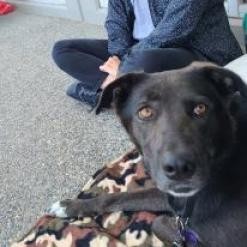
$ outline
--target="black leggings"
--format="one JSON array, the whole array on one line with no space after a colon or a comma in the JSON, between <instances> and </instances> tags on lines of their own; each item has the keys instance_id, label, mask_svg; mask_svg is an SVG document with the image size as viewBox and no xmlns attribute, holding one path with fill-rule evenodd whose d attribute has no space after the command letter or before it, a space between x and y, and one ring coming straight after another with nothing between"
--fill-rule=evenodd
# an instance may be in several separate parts
<instances>
[{"instance_id":1,"label":"black leggings","mask_svg":"<svg viewBox=\"0 0 247 247\"><path fill-rule=\"evenodd\" d=\"M52 55L58 67L71 76L84 84L84 86L88 89L97 91L106 77L107 77L107 73L101 72L98 67L103 64L110 56L107 48L108 44L108 40L82 39L77 39L75 40L65 40L59 41L55 44ZM121 72L125 73L133 71L144 71L148 73L160 72L162 71L176 69L184 67L190 64L191 62L201 60L206 60L198 54L183 48L159 48L157 49L152 49L135 51L125 58L121 65Z\"/></svg>"}]
</instances>

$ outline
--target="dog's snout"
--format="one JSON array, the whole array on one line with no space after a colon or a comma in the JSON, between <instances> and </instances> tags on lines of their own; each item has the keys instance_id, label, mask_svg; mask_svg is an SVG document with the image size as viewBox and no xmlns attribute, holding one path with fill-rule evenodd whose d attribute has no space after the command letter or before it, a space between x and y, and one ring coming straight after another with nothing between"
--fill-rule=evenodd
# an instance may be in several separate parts
<instances>
[{"instance_id":1,"label":"dog's snout","mask_svg":"<svg viewBox=\"0 0 247 247\"><path fill-rule=\"evenodd\" d=\"M179 157L172 154L166 154L166 155L163 167L165 174L169 179L176 180L183 180L191 178L195 172L195 164L187 159L183 158L184 157Z\"/></svg>"}]
</instances>

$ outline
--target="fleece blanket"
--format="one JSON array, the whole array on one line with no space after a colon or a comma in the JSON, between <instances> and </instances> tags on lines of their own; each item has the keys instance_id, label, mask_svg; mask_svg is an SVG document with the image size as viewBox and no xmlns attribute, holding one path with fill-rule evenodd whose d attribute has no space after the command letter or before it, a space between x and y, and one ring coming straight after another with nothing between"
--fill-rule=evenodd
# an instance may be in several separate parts
<instances>
[{"instance_id":1,"label":"fleece blanket","mask_svg":"<svg viewBox=\"0 0 247 247\"><path fill-rule=\"evenodd\" d=\"M98 215L92 218L86 217L79 219L62 219L53 217L49 215L45 215L39 219L29 232L20 240L12 245L12 247L103 247L131 247L135 246L142 247L165 247L173 245L167 241L163 242L155 236L151 229L152 223L159 214L151 212L115 212L102 215ZM145 171L141 157L137 151L134 150L124 155L118 159L108 164L94 174L92 178L77 197L81 199L86 199L107 193L117 193L129 191L133 191L151 188L155 186L149 175Z\"/></svg>"}]
</instances>

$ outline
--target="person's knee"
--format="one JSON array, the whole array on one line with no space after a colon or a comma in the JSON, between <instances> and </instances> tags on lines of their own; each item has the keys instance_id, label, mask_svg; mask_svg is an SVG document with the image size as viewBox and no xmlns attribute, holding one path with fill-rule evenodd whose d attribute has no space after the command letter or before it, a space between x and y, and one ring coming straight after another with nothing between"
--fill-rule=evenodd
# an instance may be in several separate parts
<instances>
[{"instance_id":1,"label":"person's knee","mask_svg":"<svg viewBox=\"0 0 247 247\"><path fill-rule=\"evenodd\" d=\"M136 71L143 71L149 73L159 72L163 71L168 70L178 69L186 66L196 59L195 55L191 52L181 48L161 48L159 49L152 49L132 51L129 55L127 55L121 65L120 69L120 73L126 73Z\"/></svg>"},{"instance_id":2,"label":"person's knee","mask_svg":"<svg viewBox=\"0 0 247 247\"><path fill-rule=\"evenodd\" d=\"M164 59L160 57L160 51L156 49L148 49L146 50L139 50L133 51L129 54L125 58L121 65L120 71L121 73L136 72L143 72L150 73L159 72L160 70L160 63L163 63Z\"/></svg>"},{"instance_id":3,"label":"person's knee","mask_svg":"<svg viewBox=\"0 0 247 247\"><path fill-rule=\"evenodd\" d=\"M55 62L59 65L59 64L61 60L61 56L62 56L64 52L66 52L69 47L69 44L67 40L59 40L61 41L57 41L54 45L52 51L52 56Z\"/></svg>"}]
</instances>

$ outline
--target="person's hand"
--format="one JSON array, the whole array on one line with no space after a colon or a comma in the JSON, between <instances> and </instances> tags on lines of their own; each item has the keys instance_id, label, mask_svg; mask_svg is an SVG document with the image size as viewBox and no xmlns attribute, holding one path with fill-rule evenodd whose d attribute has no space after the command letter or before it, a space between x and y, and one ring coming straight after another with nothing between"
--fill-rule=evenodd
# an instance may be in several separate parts
<instances>
[{"instance_id":1,"label":"person's hand","mask_svg":"<svg viewBox=\"0 0 247 247\"><path fill-rule=\"evenodd\" d=\"M107 73L112 76L115 76L115 78L118 72L118 69L121 61L120 60L117 56L111 56L113 57L109 57L109 58L104 64L99 67L100 70Z\"/></svg>"}]
</instances>

